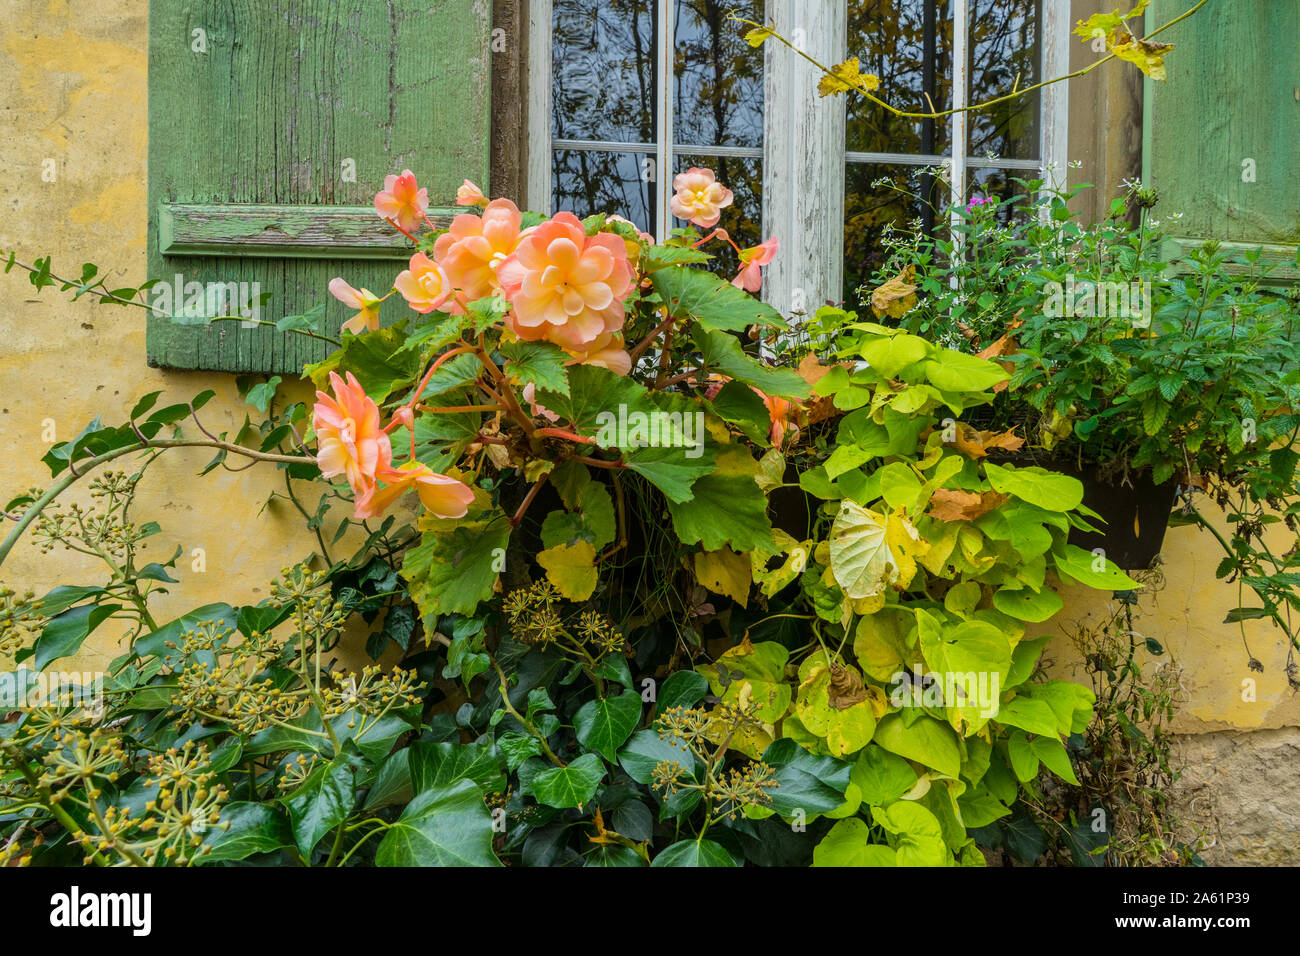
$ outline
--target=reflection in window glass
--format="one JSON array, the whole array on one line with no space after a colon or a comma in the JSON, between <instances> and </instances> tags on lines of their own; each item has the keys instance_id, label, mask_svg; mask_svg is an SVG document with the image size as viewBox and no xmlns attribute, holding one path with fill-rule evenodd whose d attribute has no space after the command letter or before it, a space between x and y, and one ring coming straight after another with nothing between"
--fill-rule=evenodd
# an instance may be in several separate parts
<instances>
[{"instance_id":1,"label":"reflection in window glass","mask_svg":"<svg viewBox=\"0 0 1300 956\"><path fill-rule=\"evenodd\" d=\"M646 163L653 157L642 153L587 150L555 150L553 156L554 211L571 211L580 218L599 213L618 214L635 223L640 229L651 232L655 229L653 196L654 184L648 180Z\"/></svg>"},{"instance_id":2,"label":"reflection in window glass","mask_svg":"<svg viewBox=\"0 0 1300 956\"><path fill-rule=\"evenodd\" d=\"M621 142L653 143L657 135L654 112L657 39L653 0L553 0L552 62L553 66L552 132L556 138Z\"/></svg>"},{"instance_id":3,"label":"reflection in window glass","mask_svg":"<svg viewBox=\"0 0 1300 956\"><path fill-rule=\"evenodd\" d=\"M761 147L763 131L763 54L744 41L745 28L728 18L730 13L757 22L764 22L762 0L680 0L676 5L675 31L674 142L700 146Z\"/></svg>"},{"instance_id":4,"label":"reflection in window glass","mask_svg":"<svg viewBox=\"0 0 1300 956\"><path fill-rule=\"evenodd\" d=\"M971 0L970 65L970 103L983 102L1011 92L1018 85L1023 88L1039 83L1039 0ZM968 156L981 157L991 153L1002 159L1039 159L1039 90L1030 94L969 113Z\"/></svg>"},{"instance_id":5,"label":"reflection in window glass","mask_svg":"<svg viewBox=\"0 0 1300 956\"><path fill-rule=\"evenodd\" d=\"M943 111L951 107L952 45L952 4L944 0L848 0L849 55L859 57L862 72L877 74L890 104L902 110L919 111ZM847 101L848 117L846 148L851 152L881 152L942 155L950 150L949 126L946 120L918 120L899 118L862 97L850 96Z\"/></svg>"},{"instance_id":6,"label":"reflection in window glass","mask_svg":"<svg viewBox=\"0 0 1300 956\"><path fill-rule=\"evenodd\" d=\"M867 317L870 310L868 298L859 294L860 287L871 286L874 273L882 266L888 254L883 240L887 230L910 228L910 223L919 222L922 229L933 231L936 220L935 209L941 209L949 200L949 185L931 171L919 166L849 163L846 168L846 203L844 297L845 307ZM947 222L940 216L937 221L942 225Z\"/></svg>"},{"instance_id":7,"label":"reflection in window glass","mask_svg":"<svg viewBox=\"0 0 1300 956\"><path fill-rule=\"evenodd\" d=\"M1041 174L1034 170L987 168L979 168L968 171L967 198L972 201L978 198L994 198L1000 203L995 220L1005 224L1012 220L1012 208L1003 204L1010 200L1020 196L1015 205L1024 205L1028 192L1024 185L1025 181L1039 178Z\"/></svg>"},{"instance_id":8,"label":"reflection in window glass","mask_svg":"<svg viewBox=\"0 0 1300 956\"><path fill-rule=\"evenodd\" d=\"M759 159L680 154L675 157L674 174L695 167L712 169L720 181L734 192L734 203L722 211L722 217L717 226L725 229L735 243L742 249L756 246L768 237L762 236L762 163ZM716 257L710 268L716 273L732 277L739 271L739 260L734 250L724 241L713 240L704 248ZM682 227L688 224L675 218L672 226Z\"/></svg>"}]
</instances>

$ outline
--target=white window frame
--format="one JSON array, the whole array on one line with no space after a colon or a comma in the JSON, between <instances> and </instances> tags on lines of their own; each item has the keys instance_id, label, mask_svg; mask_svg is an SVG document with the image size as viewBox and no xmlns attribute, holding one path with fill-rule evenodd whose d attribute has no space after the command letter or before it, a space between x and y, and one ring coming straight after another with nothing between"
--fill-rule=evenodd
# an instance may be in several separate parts
<instances>
[{"instance_id":1,"label":"white window frame","mask_svg":"<svg viewBox=\"0 0 1300 956\"><path fill-rule=\"evenodd\" d=\"M846 103L844 96L818 97L816 68L780 43L765 43L764 138L763 148L711 147L674 143L672 122L658 122L661 138L657 144L605 144L551 139L552 77L552 0L529 0L529 155L526 199L529 209L551 213L553 148L611 148L655 156L659 240L665 239L673 221L670 208L673 153L699 151L711 154L763 159L763 235L779 237L781 252L768 268L763 298L786 314L811 313L825 301L838 301L842 295L845 165L848 160L909 165L947 165L953 205L965 204L965 176L969 168L992 166L1040 173L1050 187L1065 185L1068 139L1068 83L1055 83L1041 89L1039 158L989 161L954 148L952 157L883 153L845 153ZM823 63L839 63L847 57L847 0L766 0L765 17L786 37ZM1042 0L1040 74L1045 79L1068 73L1070 15L1069 0ZM656 107L659 118L672 116L674 0L656 0L665 35L661 35ZM970 0L954 0L954 109L966 106ZM949 116L953 146L967 143L967 112Z\"/></svg>"}]
</instances>

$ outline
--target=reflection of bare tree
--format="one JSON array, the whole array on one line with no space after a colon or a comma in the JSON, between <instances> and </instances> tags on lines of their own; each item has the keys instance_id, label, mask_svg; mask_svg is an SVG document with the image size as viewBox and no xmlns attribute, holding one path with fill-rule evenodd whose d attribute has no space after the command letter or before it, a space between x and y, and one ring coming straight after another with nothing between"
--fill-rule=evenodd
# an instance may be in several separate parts
<instances>
[{"instance_id":1,"label":"reflection of bare tree","mask_svg":"<svg viewBox=\"0 0 1300 956\"><path fill-rule=\"evenodd\" d=\"M566 210L583 217L599 212L622 215L645 230L653 229L653 183L645 179L643 162L648 158L643 154L623 152L559 150L553 154L554 207L556 211Z\"/></svg>"},{"instance_id":2,"label":"reflection of bare tree","mask_svg":"<svg viewBox=\"0 0 1300 956\"><path fill-rule=\"evenodd\" d=\"M654 114L654 66L657 47L654 10L651 0L555 0L553 7L553 95L552 132L557 138L652 143L657 133Z\"/></svg>"},{"instance_id":3,"label":"reflection of bare tree","mask_svg":"<svg viewBox=\"0 0 1300 956\"><path fill-rule=\"evenodd\" d=\"M553 34L554 81L552 130L556 138L654 146L660 133L654 111L657 53L656 4L648 0L555 0ZM728 12L761 20L763 0L681 0L676 7L674 66L674 141L684 145L761 147L763 124L763 57L750 48ZM621 214L649 231L657 229L654 175L671 176L693 165L711 168L737 195L722 224L742 247L761 242L761 163L760 159L677 154L670 171L656 171L647 152L558 148L552 162L556 207L584 216L599 212ZM733 271L739 266L730 249L719 255L718 270Z\"/></svg>"},{"instance_id":4,"label":"reflection of bare tree","mask_svg":"<svg viewBox=\"0 0 1300 956\"><path fill-rule=\"evenodd\" d=\"M555 0L553 7L553 97L552 130L555 138L653 144L657 135L654 111L654 68L657 46L653 0ZM557 150L552 157L554 208L585 216L597 211L617 212L647 229L653 229L652 184L646 180L642 154L601 151Z\"/></svg>"},{"instance_id":5,"label":"reflection of bare tree","mask_svg":"<svg viewBox=\"0 0 1300 956\"><path fill-rule=\"evenodd\" d=\"M730 12L759 23L763 21L762 0L682 0L678 3L675 33L674 141L684 144L761 147L763 122L763 56L752 49L743 38L744 30L727 17Z\"/></svg>"},{"instance_id":6,"label":"reflection of bare tree","mask_svg":"<svg viewBox=\"0 0 1300 956\"><path fill-rule=\"evenodd\" d=\"M973 0L971 32L971 102L981 102L1013 90L1018 76L1020 88L1039 82L1040 40L1039 0ZM968 155L981 156L991 152L1002 158L1038 159L1039 145L1038 140L1039 90L1022 98L1005 102L970 114Z\"/></svg>"}]
</instances>

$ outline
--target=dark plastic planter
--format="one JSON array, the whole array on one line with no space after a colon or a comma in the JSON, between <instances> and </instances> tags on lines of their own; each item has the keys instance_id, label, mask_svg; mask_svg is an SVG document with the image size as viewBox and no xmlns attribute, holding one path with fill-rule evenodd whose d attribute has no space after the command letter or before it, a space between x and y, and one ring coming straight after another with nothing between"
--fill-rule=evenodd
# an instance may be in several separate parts
<instances>
[{"instance_id":1,"label":"dark plastic planter","mask_svg":"<svg viewBox=\"0 0 1300 956\"><path fill-rule=\"evenodd\" d=\"M1171 480L1158 485L1153 482L1149 469L1129 473L1129 484L1114 484L1100 473L1102 469L1097 464L1080 468L1054 461L1046 467L1077 477L1084 485L1083 503L1101 515L1105 522L1102 533L1093 533L1072 527L1068 541L1087 550L1102 549L1106 557L1124 570L1140 570L1148 567L1161 550L1176 495L1177 483Z\"/></svg>"}]
</instances>

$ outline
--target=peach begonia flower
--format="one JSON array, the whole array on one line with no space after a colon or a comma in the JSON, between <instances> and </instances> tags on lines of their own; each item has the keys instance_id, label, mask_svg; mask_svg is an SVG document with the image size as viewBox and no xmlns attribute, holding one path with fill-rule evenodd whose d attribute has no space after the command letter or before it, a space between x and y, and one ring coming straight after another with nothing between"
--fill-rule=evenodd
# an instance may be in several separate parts
<instances>
[{"instance_id":1,"label":"peach begonia flower","mask_svg":"<svg viewBox=\"0 0 1300 956\"><path fill-rule=\"evenodd\" d=\"M768 413L770 422L769 439L774 448L780 449L787 431L796 430L798 417L803 407L800 402L769 396L760 389L751 385L750 389L761 398ZM728 376L715 373L709 375L704 384L705 388L704 397L710 401L714 400L723 388L734 380Z\"/></svg>"},{"instance_id":2,"label":"peach begonia flower","mask_svg":"<svg viewBox=\"0 0 1300 956\"><path fill-rule=\"evenodd\" d=\"M775 236L757 246L743 250L740 254L742 268L732 284L751 293L758 293L762 286L762 276L761 267L771 263L779 250L779 242Z\"/></svg>"},{"instance_id":3,"label":"peach begonia flower","mask_svg":"<svg viewBox=\"0 0 1300 956\"><path fill-rule=\"evenodd\" d=\"M437 309L445 312L458 313L459 307L452 299L454 289L445 270L422 252L417 252L411 258L408 269L398 274L394 281L394 286L415 312L428 313Z\"/></svg>"},{"instance_id":4,"label":"peach begonia flower","mask_svg":"<svg viewBox=\"0 0 1300 956\"><path fill-rule=\"evenodd\" d=\"M769 439L775 449L781 449L787 431L792 431L797 429L796 417L799 411L799 403L776 397L768 396L758 389L753 389L761 396L768 411L771 425Z\"/></svg>"},{"instance_id":5,"label":"peach begonia flower","mask_svg":"<svg viewBox=\"0 0 1300 956\"><path fill-rule=\"evenodd\" d=\"M427 189L419 188L415 176L407 169L400 175L390 175L386 177L384 189L376 194L374 202L375 209L381 217L394 221L402 229L408 232L413 232L424 218L428 205Z\"/></svg>"},{"instance_id":6,"label":"peach begonia flower","mask_svg":"<svg viewBox=\"0 0 1300 956\"><path fill-rule=\"evenodd\" d=\"M379 307L383 300L364 288L358 290L352 287L341 277L336 277L329 282L328 289L332 295L350 308L359 310L357 314L342 324L341 329L358 335L367 330L377 330L379 326Z\"/></svg>"},{"instance_id":7,"label":"peach begonia flower","mask_svg":"<svg viewBox=\"0 0 1300 956\"><path fill-rule=\"evenodd\" d=\"M527 382L521 391L523 399L529 404L529 412L534 418L541 417L552 423L560 421L558 415L536 401L536 388L534 382Z\"/></svg>"},{"instance_id":8,"label":"peach begonia flower","mask_svg":"<svg viewBox=\"0 0 1300 956\"><path fill-rule=\"evenodd\" d=\"M513 309L506 319L509 328L518 338L531 341L547 340L571 352L584 352L603 335L621 330L625 319L624 302L633 290L634 274L623 238L605 232L588 237L581 222L570 212L561 212L523 238L515 252L500 265L498 272L504 294Z\"/></svg>"},{"instance_id":9,"label":"peach begonia flower","mask_svg":"<svg viewBox=\"0 0 1300 956\"><path fill-rule=\"evenodd\" d=\"M453 285L464 292L466 301L471 302L502 290L498 274L501 263L515 251L521 239L521 212L513 202L507 199L499 199L488 203L481 216L465 213L455 217L448 232L439 237L434 246L434 256L449 277Z\"/></svg>"},{"instance_id":10,"label":"peach begonia flower","mask_svg":"<svg viewBox=\"0 0 1300 956\"><path fill-rule=\"evenodd\" d=\"M356 516L359 520L379 517L401 496L414 487L424 507L437 518L451 519L463 517L474 499L473 490L459 480L435 472L422 462L408 461L399 466L382 469L376 477L385 487L372 486L367 493L356 499Z\"/></svg>"},{"instance_id":11,"label":"peach begonia flower","mask_svg":"<svg viewBox=\"0 0 1300 956\"><path fill-rule=\"evenodd\" d=\"M717 180L712 170L693 167L674 177L673 185L675 193L671 201L671 210L674 216L687 220L703 228L713 228L721 218L721 210L732 204L735 195Z\"/></svg>"},{"instance_id":12,"label":"peach begonia flower","mask_svg":"<svg viewBox=\"0 0 1300 956\"><path fill-rule=\"evenodd\" d=\"M350 371L344 380L335 372L330 372L330 382L333 396L319 390L313 412L313 427L318 439L317 463L326 478L343 475L359 500L374 491L377 473L391 467L392 450L389 438L382 429L379 409Z\"/></svg>"},{"instance_id":13,"label":"peach begonia flower","mask_svg":"<svg viewBox=\"0 0 1300 956\"><path fill-rule=\"evenodd\" d=\"M456 203L461 206L471 206L488 205L488 200L479 187L470 180L464 179L462 186L457 189Z\"/></svg>"},{"instance_id":14,"label":"peach begonia flower","mask_svg":"<svg viewBox=\"0 0 1300 956\"><path fill-rule=\"evenodd\" d=\"M569 351L573 358L567 365L587 364L603 367L619 375L626 375L630 373L632 364L630 354L626 351L621 334L615 333L604 333L584 349Z\"/></svg>"}]
</instances>

